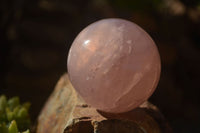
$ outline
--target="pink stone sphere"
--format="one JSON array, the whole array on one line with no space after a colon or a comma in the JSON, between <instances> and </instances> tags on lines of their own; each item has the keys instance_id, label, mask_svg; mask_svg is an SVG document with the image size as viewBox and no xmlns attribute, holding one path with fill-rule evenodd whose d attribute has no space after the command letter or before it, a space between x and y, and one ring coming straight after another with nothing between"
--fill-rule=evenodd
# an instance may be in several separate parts
<instances>
[{"instance_id":1,"label":"pink stone sphere","mask_svg":"<svg viewBox=\"0 0 200 133\"><path fill-rule=\"evenodd\" d=\"M114 19L104 19L91 24L80 32L74 41L70 49L67 62L69 77L73 86L84 100L88 104L102 111L112 113L120 113L129 111L137 107L149 98L155 90L160 77L161 66L159 52L153 40L144 30L134 23L126 20L112 18Z\"/></svg>"}]
</instances>

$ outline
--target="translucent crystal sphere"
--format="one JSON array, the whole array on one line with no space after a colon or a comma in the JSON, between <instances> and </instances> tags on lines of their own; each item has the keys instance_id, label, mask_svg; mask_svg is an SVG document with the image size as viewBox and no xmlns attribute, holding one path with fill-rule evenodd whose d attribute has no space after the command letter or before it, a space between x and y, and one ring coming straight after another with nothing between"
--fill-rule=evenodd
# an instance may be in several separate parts
<instances>
[{"instance_id":1,"label":"translucent crystal sphere","mask_svg":"<svg viewBox=\"0 0 200 133\"><path fill-rule=\"evenodd\" d=\"M137 107L149 98L154 91L159 81L161 68L160 58L158 50L154 42L148 34L141 28L137 25L129 21L121 19L104 19L93 23L81 31L74 41L70 49L68 57L68 71L71 82L74 87L86 103L98 109L106 112L115 113L127 112Z\"/></svg>"}]
</instances>

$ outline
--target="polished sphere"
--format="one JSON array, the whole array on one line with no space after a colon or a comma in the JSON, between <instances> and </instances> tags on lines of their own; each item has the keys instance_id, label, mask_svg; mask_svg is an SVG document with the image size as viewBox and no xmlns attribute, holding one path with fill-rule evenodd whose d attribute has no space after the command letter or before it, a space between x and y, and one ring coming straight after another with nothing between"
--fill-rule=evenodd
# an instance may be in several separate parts
<instances>
[{"instance_id":1,"label":"polished sphere","mask_svg":"<svg viewBox=\"0 0 200 133\"><path fill-rule=\"evenodd\" d=\"M104 19L91 24L80 32L74 41L70 49L67 61L69 77L73 86L84 100L88 104L102 111L113 113L120 113L129 111L137 107L149 98L154 91L159 81L161 68L160 58L158 50L154 42L146 32L136 24L126 20L120 19Z\"/></svg>"}]
</instances>

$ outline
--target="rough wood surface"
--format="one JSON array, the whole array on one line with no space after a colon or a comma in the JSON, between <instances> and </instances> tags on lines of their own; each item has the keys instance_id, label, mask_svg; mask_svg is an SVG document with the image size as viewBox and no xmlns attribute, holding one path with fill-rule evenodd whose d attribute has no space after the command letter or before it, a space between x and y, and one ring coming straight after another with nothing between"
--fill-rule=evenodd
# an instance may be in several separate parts
<instances>
[{"instance_id":1,"label":"rough wood surface","mask_svg":"<svg viewBox=\"0 0 200 133\"><path fill-rule=\"evenodd\" d=\"M68 78L67 73L61 77L56 86L55 89L45 105L38 119L37 133L172 133L171 129L165 120L163 116L156 107L148 102L146 102L138 108L126 113L120 114L110 114L103 112L97 110L93 108L88 106L77 94L71 84Z\"/></svg>"}]
</instances>

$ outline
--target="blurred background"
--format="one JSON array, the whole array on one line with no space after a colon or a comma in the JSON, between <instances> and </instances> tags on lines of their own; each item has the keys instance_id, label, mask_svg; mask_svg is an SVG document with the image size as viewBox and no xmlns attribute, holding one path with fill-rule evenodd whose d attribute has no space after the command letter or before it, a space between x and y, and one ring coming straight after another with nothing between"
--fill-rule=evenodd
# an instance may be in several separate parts
<instances>
[{"instance_id":1,"label":"blurred background","mask_svg":"<svg viewBox=\"0 0 200 133\"><path fill-rule=\"evenodd\" d=\"M135 22L148 32L152 37L156 43L160 52L162 63L162 72L160 81L157 90L150 99L153 104L157 105L166 118L169 122L175 133L200 133L200 106L198 105L200 100L200 8L200 0L1 0L0 3L0 94L5 94L9 97L19 95L23 101L29 101L32 103L31 112L31 116L34 123L42 107L62 74L68 71L66 66L68 51L76 35L86 26L100 19L113 17L122 18Z\"/></svg>"}]
</instances>

